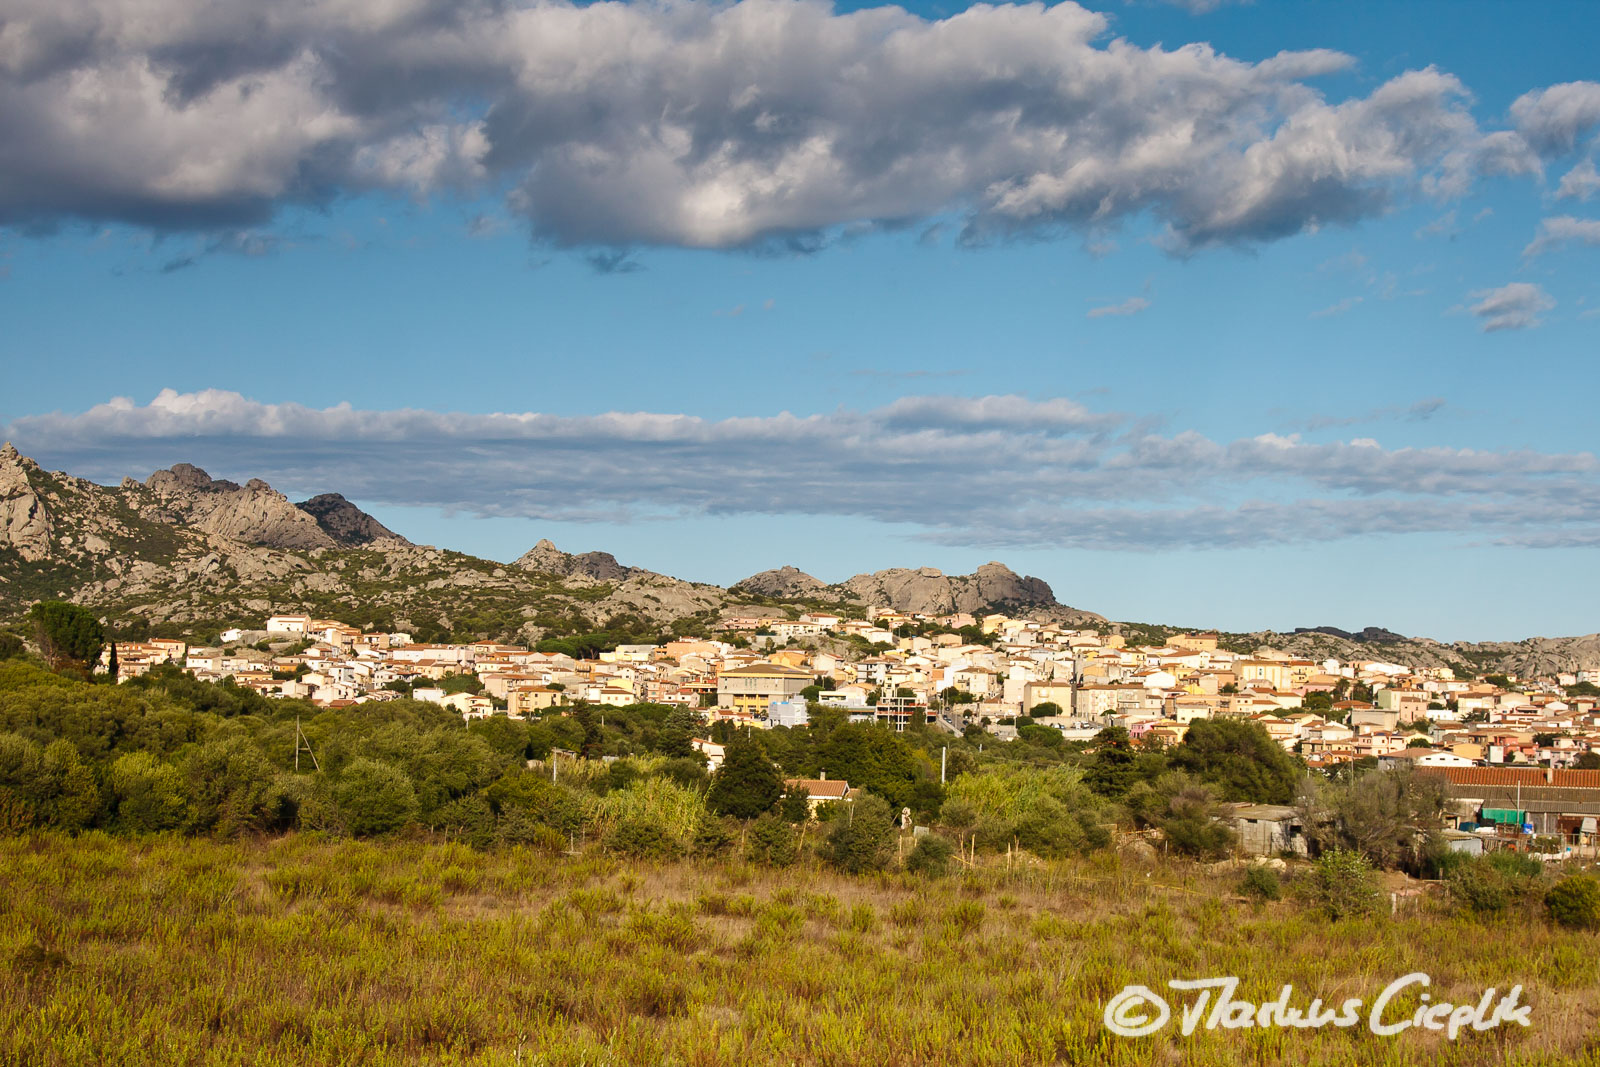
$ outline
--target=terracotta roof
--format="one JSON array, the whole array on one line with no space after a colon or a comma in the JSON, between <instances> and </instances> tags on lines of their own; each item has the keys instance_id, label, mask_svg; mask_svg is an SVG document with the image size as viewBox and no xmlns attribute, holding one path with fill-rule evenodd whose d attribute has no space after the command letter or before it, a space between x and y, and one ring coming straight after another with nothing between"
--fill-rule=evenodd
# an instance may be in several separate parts
<instances>
[{"instance_id":1,"label":"terracotta roof","mask_svg":"<svg viewBox=\"0 0 1600 1067\"><path fill-rule=\"evenodd\" d=\"M1472 767L1418 767L1419 773L1443 775L1454 785L1511 786L1552 786L1560 788L1587 788L1600 789L1600 770L1554 770L1551 782L1546 782L1546 772L1543 768Z\"/></svg>"},{"instance_id":2,"label":"terracotta roof","mask_svg":"<svg viewBox=\"0 0 1600 1067\"><path fill-rule=\"evenodd\" d=\"M848 782L837 780L807 779L790 779L785 781L785 790L805 789L810 797L816 799L842 799L849 794Z\"/></svg>"}]
</instances>

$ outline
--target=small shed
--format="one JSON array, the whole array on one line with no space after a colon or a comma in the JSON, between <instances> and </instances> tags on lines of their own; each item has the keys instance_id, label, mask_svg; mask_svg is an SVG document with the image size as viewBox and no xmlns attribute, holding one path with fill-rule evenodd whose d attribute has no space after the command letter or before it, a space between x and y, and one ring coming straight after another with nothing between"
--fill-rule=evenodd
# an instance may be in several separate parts
<instances>
[{"instance_id":1,"label":"small shed","mask_svg":"<svg viewBox=\"0 0 1600 1067\"><path fill-rule=\"evenodd\" d=\"M1241 804L1233 806L1227 821L1238 837L1240 847L1251 856L1274 856L1284 852L1307 856L1309 850L1304 833L1304 826L1298 809L1286 805Z\"/></svg>"}]
</instances>

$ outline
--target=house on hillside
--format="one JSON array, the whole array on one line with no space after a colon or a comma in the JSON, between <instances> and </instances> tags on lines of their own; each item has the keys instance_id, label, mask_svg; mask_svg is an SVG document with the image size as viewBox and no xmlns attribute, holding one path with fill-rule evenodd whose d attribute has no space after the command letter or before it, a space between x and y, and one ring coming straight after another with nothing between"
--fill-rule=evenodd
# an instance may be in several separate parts
<instances>
[{"instance_id":1,"label":"house on hillside","mask_svg":"<svg viewBox=\"0 0 1600 1067\"><path fill-rule=\"evenodd\" d=\"M784 784L786 796L795 791L803 789L807 793L808 803L814 817L817 808L823 803L846 802L854 797L848 782L840 780L828 780L825 771L819 779L786 779Z\"/></svg>"}]
</instances>

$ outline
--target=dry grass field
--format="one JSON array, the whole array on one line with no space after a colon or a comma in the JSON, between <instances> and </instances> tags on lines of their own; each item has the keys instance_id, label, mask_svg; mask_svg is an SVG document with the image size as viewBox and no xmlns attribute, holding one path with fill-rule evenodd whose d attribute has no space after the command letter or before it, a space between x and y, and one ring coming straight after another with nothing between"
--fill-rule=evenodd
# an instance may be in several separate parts
<instances>
[{"instance_id":1,"label":"dry grass field","mask_svg":"<svg viewBox=\"0 0 1600 1067\"><path fill-rule=\"evenodd\" d=\"M1522 915L1483 923L1424 904L1400 914L1333 923L1292 898L1264 903L1236 895L1237 878L1190 865L1139 867L1111 855L1006 869L1004 860L934 881L902 873L853 878L806 866L779 871L726 863L657 865L511 849L488 853L436 842L339 842L303 835L226 844L171 836L124 839L92 833L75 838L36 834L0 840L0 956L8 965L0 997L0 1062L23 1065L182 1064L827 1065L831 1067L1074 1064L1562 1064L1600 1062L1600 935L1560 931ZM1532 1022L1448 1039L1415 1030L1384 1039L1357 1028L1178 1033L1176 1022L1152 1038L1117 1038L1102 1023L1105 1001L1131 982L1162 989L1168 979L1238 975L1242 998L1261 1003L1292 982L1295 1002L1368 998L1411 970L1432 975L1434 1000L1476 1001L1485 987L1523 984Z\"/></svg>"}]
</instances>

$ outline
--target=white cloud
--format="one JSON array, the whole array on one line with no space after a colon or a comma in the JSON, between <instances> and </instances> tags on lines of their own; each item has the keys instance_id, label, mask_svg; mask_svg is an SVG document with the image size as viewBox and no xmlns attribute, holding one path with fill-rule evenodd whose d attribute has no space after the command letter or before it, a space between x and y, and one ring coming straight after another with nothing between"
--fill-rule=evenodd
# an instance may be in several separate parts
<instances>
[{"instance_id":1,"label":"white cloud","mask_svg":"<svg viewBox=\"0 0 1600 1067\"><path fill-rule=\"evenodd\" d=\"M1557 199L1575 199L1585 202L1600 189L1600 176L1592 159L1585 159L1562 176L1556 194Z\"/></svg>"},{"instance_id":2,"label":"white cloud","mask_svg":"<svg viewBox=\"0 0 1600 1067\"><path fill-rule=\"evenodd\" d=\"M1334 304L1311 313L1310 317L1319 318L1336 316L1351 310L1362 302L1364 298L1360 296L1353 296L1342 299Z\"/></svg>"},{"instance_id":3,"label":"white cloud","mask_svg":"<svg viewBox=\"0 0 1600 1067\"><path fill-rule=\"evenodd\" d=\"M1109 19L1075 4L975 6L944 20L928 20L893 6L838 12L821 0L583 4L489 0L309 0L291 5L228 0L11 0L0 36L0 224L119 219L162 229L255 225L289 202L325 203L343 193L376 188L417 195L509 188L508 207L548 242L619 249L652 244L728 247L794 242L808 248L833 228L960 215L966 242L1073 231L1102 246L1121 220L1147 215L1166 227L1166 247L1183 255L1208 245L1260 242L1376 215L1418 191L1458 196L1477 174L1536 171L1522 135L1478 129L1461 82L1433 68L1401 74L1363 97L1330 102L1306 81L1350 66L1352 57L1327 49L1287 52L1251 64L1198 44L1143 48L1109 35ZM1585 82L1519 100L1518 121L1543 143L1583 124Z\"/></svg>"},{"instance_id":4,"label":"white cloud","mask_svg":"<svg viewBox=\"0 0 1600 1067\"><path fill-rule=\"evenodd\" d=\"M1470 306L1469 311L1481 319L1483 332L1529 328L1541 325L1540 315L1554 308L1557 303L1541 287L1532 283L1516 282L1494 289L1474 291L1469 297L1478 302Z\"/></svg>"},{"instance_id":5,"label":"white cloud","mask_svg":"<svg viewBox=\"0 0 1600 1067\"><path fill-rule=\"evenodd\" d=\"M1087 311L1087 318L1097 318L1111 316L1129 316L1139 313L1150 306L1151 301L1145 297L1135 296L1116 304L1097 307Z\"/></svg>"},{"instance_id":6,"label":"white cloud","mask_svg":"<svg viewBox=\"0 0 1600 1067\"><path fill-rule=\"evenodd\" d=\"M292 493L335 491L372 503L439 507L481 515L515 515L556 521L601 516L614 520L668 514L835 514L922 525L930 537L951 543L1119 547L1273 543L1425 530L1554 544L1600 522L1600 463L1594 455L1442 448L1386 448L1369 439L1317 444L1278 434L1218 443L1192 431L1158 437L1119 415L1094 412L1074 401L1015 397L908 397L878 410L706 419L677 414L614 412L589 416L381 411L260 403L224 390L182 394L167 390L144 406L122 398L81 413L25 417L4 428L21 449L51 464L110 480L185 460L235 478L259 476ZM1439 403L1428 400L1393 417L1426 417Z\"/></svg>"},{"instance_id":7,"label":"white cloud","mask_svg":"<svg viewBox=\"0 0 1600 1067\"><path fill-rule=\"evenodd\" d=\"M1580 138L1600 121L1600 82L1579 81L1560 84L1523 94L1511 106L1511 114L1518 131L1528 144L1543 155L1554 156L1572 151Z\"/></svg>"},{"instance_id":8,"label":"white cloud","mask_svg":"<svg viewBox=\"0 0 1600 1067\"><path fill-rule=\"evenodd\" d=\"M1533 257L1572 241L1588 245L1600 245L1600 220L1578 218L1571 216L1559 216L1543 219L1536 237L1524 250L1524 256Z\"/></svg>"}]
</instances>

